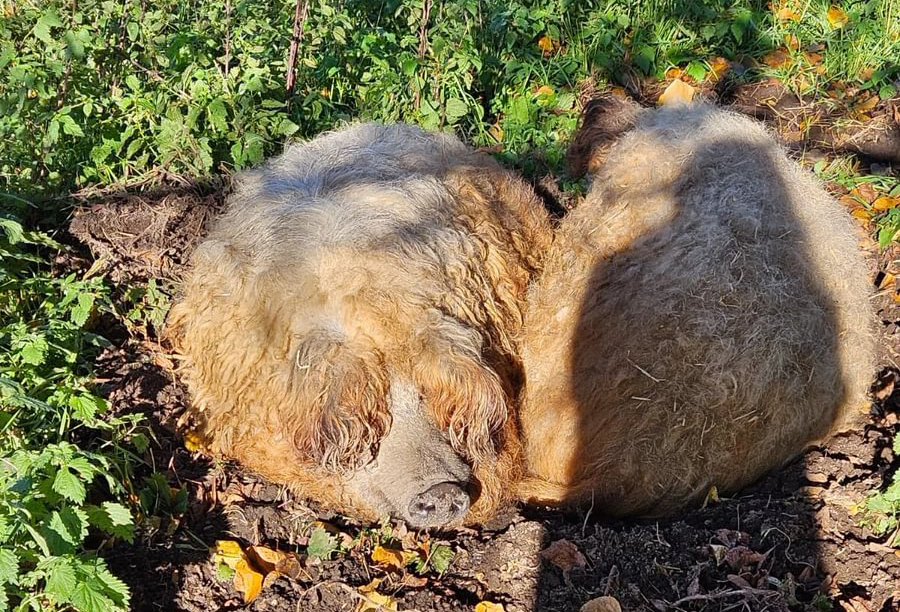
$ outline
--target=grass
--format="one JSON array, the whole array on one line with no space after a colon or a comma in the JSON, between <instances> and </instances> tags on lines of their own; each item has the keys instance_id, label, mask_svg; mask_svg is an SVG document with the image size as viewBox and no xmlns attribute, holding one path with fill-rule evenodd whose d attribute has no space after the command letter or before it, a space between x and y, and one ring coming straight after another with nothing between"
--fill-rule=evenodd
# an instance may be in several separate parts
<instances>
[{"instance_id":1,"label":"grass","mask_svg":"<svg viewBox=\"0 0 900 612\"><path fill-rule=\"evenodd\" d=\"M454 131L474 146L489 147L501 160L534 178L550 172L572 189L580 187L565 176L563 152L577 123L579 87L584 84L623 86L647 78L664 79L673 68L699 83L725 58L742 80L776 77L798 92L837 105L896 95L900 68L900 8L895 1L756 0L539 0L326 0L309 5L303 26L292 94L284 87L295 2L165 0L149 3L133 0L0 0L0 439L0 609L125 609L128 592L95 554L99 548L153 526L153 512L176 513L183 503L157 474L138 486L133 478L149 442L137 420L111 416L92 383L91 362L105 344L94 328L99 316L118 317L129 330L159 325L167 307L166 296L155 284L129 288L118 305L104 279L55 275L49 262L63 247L53 239L69 213L67 194L75 190L165 182L169 175L184 175L200 179L245 168L280 150L286 139L307 137L352 120L408 121L428 128ZM850 158L815 168L822 178L849 191L867 183L881 195L900 196L897 177L860 176ZM869 202L859 202L884 247L900 232L900 209L874 210Z\"/></svg>"}]
</instances>

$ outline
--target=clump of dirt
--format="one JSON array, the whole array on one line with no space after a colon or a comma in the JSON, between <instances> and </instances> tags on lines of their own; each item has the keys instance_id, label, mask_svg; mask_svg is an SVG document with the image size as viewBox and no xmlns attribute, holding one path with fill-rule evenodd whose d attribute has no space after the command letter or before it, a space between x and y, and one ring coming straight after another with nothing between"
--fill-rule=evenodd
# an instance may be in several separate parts
<instances>
[{"instance_id":1,"label":"clump of dirt","mask_svg":"<svg viewBox=\"0 0 900 612\"><path fill-rule=\"evenodd\" d=\"M812 148L821 148L837 153L854 153L885 162L900 162L900 99L881 100L865 111L857 109L850 112L834 99L826 104L802 97L791 91L776 79L763 82L741 85L730 90L727 95L733 109L765 121L771 125L786 143Z\"/></svg>"},{"instance_id":2,"label":"clump of dirt","mask_svg":"<svg viewBox=\"0 0 900 612\"><path fill-rule=\"evenodd\" d=\"M97 360L96 376L114 414L143 413L155 439L146 453L146 477L154 470L163 473L171 487L188 491L186 510L159 517L144 517L136 543L121 543L103 553L114 572L130 585L134 611L281 610L332 612L355 609L366 599L359 589L379 578L378 592L389 595L401 610L471 611L482 600L504 605L506 612L568 612L601 595L615 596L626 611L707 610L791 611L836 609L848 612L889 612L900 607L900 555L861 525L856 510L870 492L881 489L900 464L890 445L898 430L900 309L891 288L877 296L883 366L874 390L876 404L862 426L846 432L738 495L660 522L610 521L588 510L574 515L537 509L512 510L495 528L415 535L448 544L455 555L446 573L387 570L374 564L365 543L370 527L329 513L231 465L215 462L186 449L178 431L186 409L187 395L173 375L173 360L154 336L134 337L112 321L101 332L114 343ZM222 193L181 193L125 196L92 203L73 220L72 233L85 242L113 281L176 277L222 201ZM246 606L230 580L219 576L208 549L222 538L298 553L302 570L295 579L283 575ZM346 547L326 561L306 556L310 525L321 520L341 536ZM894 260L890 253L877 257L870 249L872 269L888 271Z\"/></svg>"},{"instance_id":3,"label":"clump of dirt","mask_svg":"<svg viewBox=\"0 0 900 612\"><path fill-rule=\"evenodd\" d=\"M161 190L144 194L116 193L99 198L87 198L75 212L68 231L90 249L99 268L96 272L106 275L115 282L123 282L156 278L171 278L187 263L186 259L206 232L208 223L222 207L224 191L219 187L190 186L166 191Z\"/></svg>"},{"instance_id":4,"label":"clump of dirt","mask_svg":"<svg viewBox=\"0 0 900 612\"><path fill-rule=\"evenodd\" d=\"M884 100L854 86L837 84L824 96L800 95L776 79L746 81L749 68L738 62L728 62L728 68L721 77L698 83L682 73L662 81L630 73L624 73L621 79L623 86L612 90L621 100L628 95L647 106L654 106L668 84L674 78L687 79L693 86L695 99L727 106L733 110L765 121L787 147L799 150L819 150L834 154L854 153L863 156L866 160L888 164L900 164L900 97ZM596 86L581 87L580 97L583 107L598 95Z\"/></svg>"}]
</instances>

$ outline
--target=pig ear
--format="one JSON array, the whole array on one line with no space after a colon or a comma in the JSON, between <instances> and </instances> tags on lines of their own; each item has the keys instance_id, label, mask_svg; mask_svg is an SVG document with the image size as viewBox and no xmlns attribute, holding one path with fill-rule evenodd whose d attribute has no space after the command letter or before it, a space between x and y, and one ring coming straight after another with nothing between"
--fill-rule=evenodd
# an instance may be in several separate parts
<instances>
[{"instance_id":1,"label":"pig ear","mask_svg":"<svg viewBox=\"0 0 900 612\"><path fill-rule=\"evenodd\" d=\"M415 359L409 366L437 425L447 431L454 449L474 463L490 463L496 458L500 444L500 436L508 419L507 396L499 376L482 358L483 338L476 331L449 317L441 316L430 322L429 329L418 337L421 345L414 351Z\"/></svg>"},{"instance_id":2,"label":"pig ear","mask_svg":"<svg viewBox=\"0 0 900 612\"><path fill-rule=\"evenodd\" d=\"M586 174L594 175L598 172L604 161L608 150L623 134L634 127L641 108L636 102L609 94L593 99L586 104L579 122L579 126L567 151L567 163L570 176L580 177Z\"/></svg>"},{"instance_id":3,"label":"pig ear","mask_svg":"<svg viewBox=\"0 0 900 612\"><path fill-rule=\"evenodd\" d=\"M368 458L389 426L386 374L381 354L372 347L348 341L336 320L310 324L294 321L296 309L278 301L278 284L262 285L262 280L248 272L241 255L223 242L211 241L199 247L194 256L194 271L182 287L182 296L170 310L165 334L182 357L181 373L190 390L196 417L203 435L213 446L215 451L230 456L244 456L246 448L265 443L268 437L288 435L300 460L338 469L353 467ZM294 323L303 323L303 332L293 328Z\"/></svg>"},{"instance_id":4,"label":"pig ear","mask_svg":"<svg viewBox=\"0 0 900 612\"><path fill-rule=\"evenodd\" d=\"M390 426L390 416L387 403L388 387L382 357L376 350L358 344L345 341L326 331L315 331L303 336L293 352L295 359L287 397L280 412L283 423L290 433L295 449L301 458L315 462L332 471L353 469L373 458L377 452L377 445Z\"/></svg>"}]
</instances>

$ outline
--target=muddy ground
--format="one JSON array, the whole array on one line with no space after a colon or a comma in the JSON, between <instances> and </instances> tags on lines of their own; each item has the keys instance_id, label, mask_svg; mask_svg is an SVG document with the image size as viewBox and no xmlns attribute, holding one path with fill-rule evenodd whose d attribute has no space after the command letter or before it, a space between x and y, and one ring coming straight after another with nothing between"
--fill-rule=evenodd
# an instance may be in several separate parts
<instances>
[{"instance_id":1,"label":"muddy ground","mask_svg":"<svg viewBox=\"0 0 900 612\"><path fill-rule=\"evenodd\" d=\"M875 296L881 348L875 403L867 414L860 413L859 425L741 493L661 522L608 521L590 512L570 514L531 508L513 511L486 530L406 535L407 540L449 544L455 555L445 574L380 569L371 559L372 542L363 526L334 515L238 469L187 450L179 432L186 405L186 393L172 375L173 363L152 327L129 328L111 316L99 322L100 331L114 343L97 361L97 379L114 412L144 414L155 439L144 457L177 490L187 491L187 506L146 517L135 544L120 543L101 551L116 573L130 585L135 611L284 610L335 612L372 604L357 589L381 577L377 592L390 596L400 610L472 611L479 602L501 603L506 611L576 611L587 601L602 595L614 596L626 611L706 610L886 612L900 610L900 554L861 525L855 510L868 493L884 487L900 463L891 450L900 404L900 312L892 285ZM94 270L125 286L155 278L171 291L189 254L224 198L220 188L181 187L136 195L109 195L87 201L71 223L71 233L92 252ZM293 578L281 576L247 606L230 580L220 578L208 550L219 539L299 553L300 567ZM351 548L323 562L304 555L312 522L323 521ZM887 272L900 276L896 249L880 254L866 243L873 282ZM899 171L880 158L878 170ZM385 528L400 537L404 528L390 524Z\"/></svg>"}]
</instances>

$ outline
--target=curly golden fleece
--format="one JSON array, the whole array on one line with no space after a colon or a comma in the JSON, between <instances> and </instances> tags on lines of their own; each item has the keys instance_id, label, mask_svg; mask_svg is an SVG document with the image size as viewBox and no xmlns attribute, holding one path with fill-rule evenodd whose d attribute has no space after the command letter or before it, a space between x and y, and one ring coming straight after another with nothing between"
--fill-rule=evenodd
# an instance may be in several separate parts
<instances>
[{"instance_id":1,"label":"curly golden fleece","mask_svg":"<svg viewBox=\"0 0 900 612\"><path fill-rule=\"evenodd\" d=\"M488 518L508 498L522 468L515 405L522 378L517 336L521 331L525 293L552 238L544 209L530 188L487 157L473 153L454 138L403 126L360 125L291 147L263 167L240 175L226 212L193 256L193 268L169 319L169 334L185 358L183 373L192 395L199 432L213 452L233 458L273 481L288 484L298 492L370 518L393 513L417 527Z\"/></svg>"},{"instance_id":2,"label":"curly golden fleece","mask_svg":"<svg viewBox=\"0 0 900 612\"><path fill-rule=\"evenodd\" d=\"M862 406L874 364L868 279L852 220L807 172L787 157L760 123L710 106L633 112L634 127L607 149L604 129L596 130L599 149L581 166L593 171L591 190L578 208L563 220L539 280L530 288L521 356L526 380L520 415L529 479L519 488L522 498L543 503L592 503L609 515L664 515L704 497L712 486L732 492L795 456L809 444L824 437ZM590 140L593 126L585 125L578 141Z\"/></svg>"},{"instance_id":3,"label":"curly golden fleece","mask_svg":"<svg viewBox=\"0 0 900 612\"><path fill-rule=\"evenodd\" d=\"M702 108L640 112L636 126L592 164L593 188L553 233L541 204L525 183L450 137L401 126L358 125L290 148L261 168L241 175L226 212L193 257L193 267L169 319L169 334L184 357L183 376L191 391L199 432L213 452L233 458L270 479L365 519L394 514L417 527L485 522L503 505L518 499L549 504L594 503L595 508L613 514L666 514L703 496L711 485L734 491L792 457L862 402L872 359L866 279L849 218L812 178L789 160L760 125L723 111Z\"/></svg>"}]
</instances>

